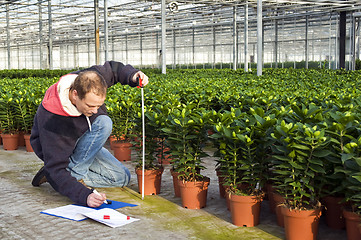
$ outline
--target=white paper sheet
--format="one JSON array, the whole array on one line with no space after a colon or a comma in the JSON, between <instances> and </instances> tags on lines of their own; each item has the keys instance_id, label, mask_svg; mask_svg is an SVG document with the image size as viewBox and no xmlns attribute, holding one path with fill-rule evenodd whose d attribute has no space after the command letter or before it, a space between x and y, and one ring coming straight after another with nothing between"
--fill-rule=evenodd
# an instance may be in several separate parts
<instances>
[{"instance_id":1,"label":"white paper sheet","mask_svg":"<svg viewBox=\"0 0 361 240\"><path fill-rule=\"evenodd\" d=\"M75 205L67 205L65 206L59 207L51 209L46 210L41 212L42 213L55 216L72 220L77 221L81 221L86 219L87 218L84 214L95 210L87 207L86 207Z\"/></svg>"},{"instance_id":2,"label":"white paper sheet","mask_svg":"<svg viewBox=\"0 0 361 240\"><path fill-rule=\"evenodd\" d=\"M122 226L139 220L128 216L121 213L113 209L107 208L103 208L105 209L96 210L89 212L85 213L84 215L96 221L100 222L113 228Z\"/></svg>"},{"instance_id":3,"label":"white paper sheet","mask_svg":"<svg viewBox=\"0 0 361 240\"><path fill-rule=\"evenodd\" d=\"M80 206L76 205L68 205L64 206L46 210L41 212L41 213L45 214L59 217L76 221L81 221L90 218L113 228L122 226L133 222L139 220L128 216L121 213L113 209L109 208L104 208L99 210L87 207Z\"/></svg>"}]
</instances>

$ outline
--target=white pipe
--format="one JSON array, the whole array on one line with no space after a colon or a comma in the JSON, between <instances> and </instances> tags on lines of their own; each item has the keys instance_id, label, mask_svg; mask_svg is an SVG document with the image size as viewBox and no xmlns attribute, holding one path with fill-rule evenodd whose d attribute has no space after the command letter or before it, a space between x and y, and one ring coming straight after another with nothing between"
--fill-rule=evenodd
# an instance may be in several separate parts
<instances>
[{"instance_id":1,"label":"white pipe","mask_svg":"<svg viewBox=\"0 0 361 240\"><path fill-rule=\"evenodd\" d=\"M244 37L244 53L245 57L244 62L244 71L247 72L248 72L248 61L249 57L248 50L248 0L246 0L245 9L245 14Z\"/></svg>"},{"instance_id":2,"label":"white pipe","mask_svg":"<svg viewBox=\"0 0 361 240\"><path fill-rule=\"evenodd\" d=\"M162 62L162 73L165 74L166 74L166 17L165 0L162 0L161 5L161 36L162 34L161 41L161 48L162 54L161 52Z\"/></svg>"},{"instance_id":3,"label":"white pipe","mask_svg":"<svg viewBox=\"0 0 361 240\"><path fill-rule=\"evenodd\" d=\"M261 76L262 74L262 65L263 59L262 54L263 56L262 45L263 41L262 34L262 0L257 0L257 76Z\"/></svg>"}]
</instances>

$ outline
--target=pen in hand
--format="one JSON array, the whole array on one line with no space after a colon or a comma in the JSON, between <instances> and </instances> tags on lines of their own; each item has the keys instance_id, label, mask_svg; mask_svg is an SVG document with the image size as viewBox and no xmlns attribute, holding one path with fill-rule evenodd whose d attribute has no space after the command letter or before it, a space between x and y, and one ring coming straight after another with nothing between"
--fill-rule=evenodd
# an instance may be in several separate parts
<instances>
[{"instance_id":1,"label":"pen in hand","mask_svg":"<svg viewBox=\"0 0 361 240\"><path fill-rule=\"evenodd\" d=\"M97 194L97 195L101 196L101 194L95 189L93 189L93 193ZM104 200L105 205L106 204L110 204L106 201L108 200Z\"/></svg>"}]
</instances>

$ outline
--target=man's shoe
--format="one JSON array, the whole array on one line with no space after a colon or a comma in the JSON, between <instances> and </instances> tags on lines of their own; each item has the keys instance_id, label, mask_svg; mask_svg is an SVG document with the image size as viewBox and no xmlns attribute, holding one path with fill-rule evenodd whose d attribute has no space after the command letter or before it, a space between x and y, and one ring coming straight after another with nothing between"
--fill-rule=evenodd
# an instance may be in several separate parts
<instances>
[{"instance_id":1,"label":"man's shoe","mask_svg":"<svg viewBox=\"0 0 361 240\"><path fill-rule=\"evenodd\" d=\"M47 182L46 175L45 177L44 165L37 173L34 177L32 181L32 185L37 187L41 185L43 183Z\"/></svg>"}]
</instances>

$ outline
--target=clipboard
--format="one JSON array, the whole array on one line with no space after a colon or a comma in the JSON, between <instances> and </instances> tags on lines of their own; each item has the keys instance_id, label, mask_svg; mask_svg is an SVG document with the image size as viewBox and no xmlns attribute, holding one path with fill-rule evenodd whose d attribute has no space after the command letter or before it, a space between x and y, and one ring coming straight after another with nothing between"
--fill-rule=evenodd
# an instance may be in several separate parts
<instances>
[{"instance_id":1,"label":"clipboard","mask_svg":"<svg viewBox=\"0 0 361 240\"><path fill-rule=\"evenodd\" d=\"M100 206L97 208L92 208L73 204L59 207L45 210L40 212L40 213L52 216L54 216L58 217L75 221L82 221L89 218L85 215L90 213L95 210L99 210L107 208L113 209L117 209L125 207L134 207L138 205L123 202L115 201L111 200L111 204L106 204L104 203Z\"/></svg>"}]
</instances>

